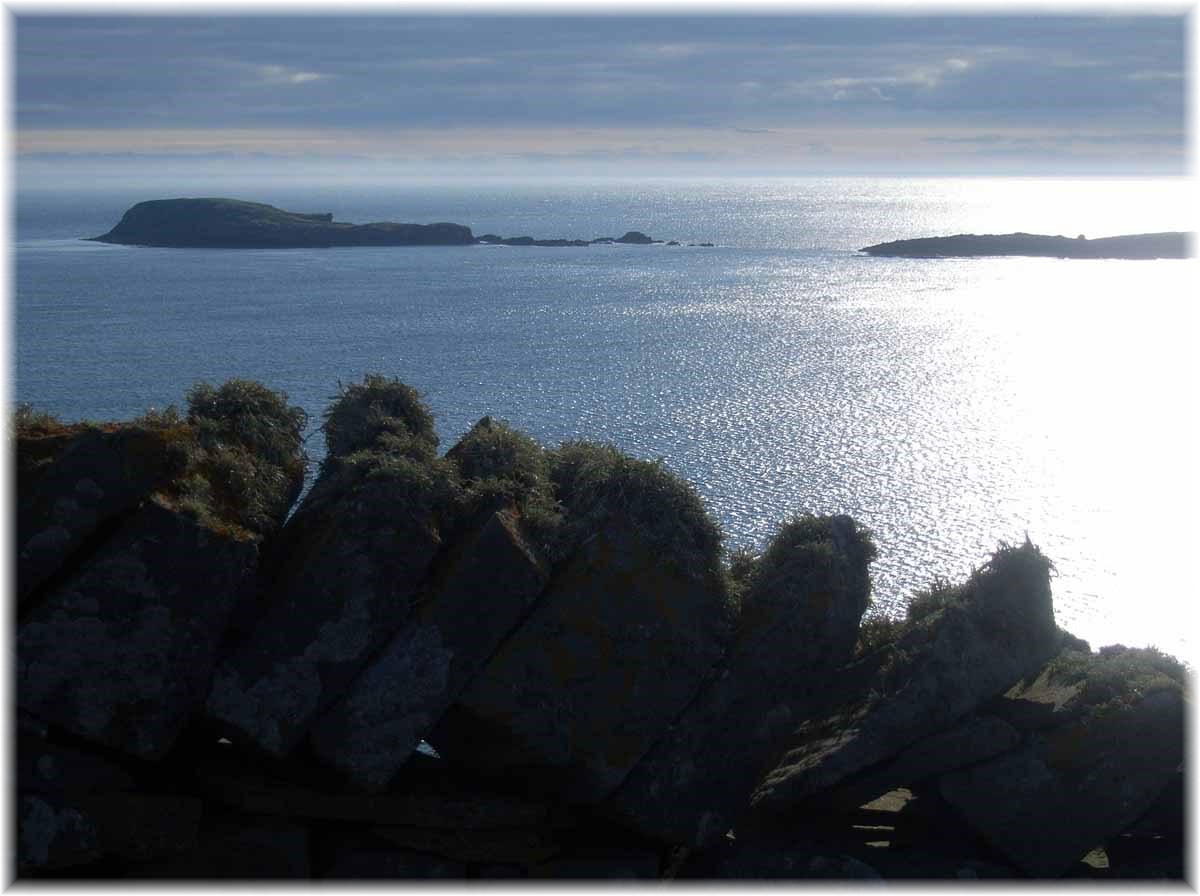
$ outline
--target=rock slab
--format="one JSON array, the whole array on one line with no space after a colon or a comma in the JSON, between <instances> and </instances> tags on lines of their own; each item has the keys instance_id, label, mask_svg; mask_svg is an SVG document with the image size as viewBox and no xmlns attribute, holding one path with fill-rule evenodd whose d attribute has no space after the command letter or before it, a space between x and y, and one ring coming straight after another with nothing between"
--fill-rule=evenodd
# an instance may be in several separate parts
<instances>
[{"instance_id":1,"label":"rock slab","mask_svg":"<svg viewBox=\"0 0 1200 896\"><path fill-rule=\"evenodd\" d=\"M519 515L512 509L494 512L456 544L433 583L424 590L413 617L356 678L343 698L315 724L311 739L315 753L361 788L374 791L384 787L542 592L548 577L548 567L522 532Z\"/></svg>"},{"instance_id":2,"label":"rock slab","mask_svg":"<svg viewBox=\"0 0 1200 896\"><path fill-rule=\"evenodd\" d=\"M664 566L628 523L613 517L558 570L532 613L467 687L430 740L451 761L465 763L482 772L506 776L519 775L576 803L597 804L611 793L692 698L721 656L726 638L725 620L713 619L714 584L686 579Z\"/></svg>"},{"instance_id":3,"label":"rock slab","mask_svg":"<svg viewBox=\"0 0 1200 896\"><path fill-rule=\"evenodd\" d=\"M45 597L27 616L17 633L17 701L23 709L85 739L142 758L157 759L168 751L182 729L203 703L219 642L242 584L257 560L257 545L210 529L189 516L151 501L138 511L62 585Z\"/></svg>"}]
</instances>

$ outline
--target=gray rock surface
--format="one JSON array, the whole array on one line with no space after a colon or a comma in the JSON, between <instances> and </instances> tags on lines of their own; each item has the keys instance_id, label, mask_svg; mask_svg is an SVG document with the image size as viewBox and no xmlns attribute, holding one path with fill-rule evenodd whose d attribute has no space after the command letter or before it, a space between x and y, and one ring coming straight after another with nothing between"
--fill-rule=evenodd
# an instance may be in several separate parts
<instances>
[{"instance_id":1,"label":"gray rock surface","mask_svg":"<svg viewBox=\"0 0 1200 896\"><path fill-rule=\"evenodd\" d=\"M24 604L102 526L122 513L132 510L183 468L183 456L171 450L171 431L127 426L108 431L96 427L75 432L19 498L17 519L16 590L18 602ZM30 439L19 439L15 447L18 455L35 451Z\"/></svg>"},{"instance_id":2,"label":"gray rock surface","mask_svg":"<svg viewBox=\"0 0 1200 896\"><path fill-rule=\"evenodd\" d=\"M429 513L389 499L385 489L367 478L344 486L344 480L327 469L281 532L273 555L282 558L274 573L270 601L252 632L217 668L207 703L207 715L236 742L252 743L273 756L286 756L300 743L319 714L339 698L371 657L406 622L412 601L441 543L436 522Z\"/></svg>"},{"instance_id":3,"label":"gray rock surface","mask_svg":"<svg viewBox=\"0 0 1200 896\"><path fill-rule=\"evenodd\" d=\"M948 729L921 740L907 748L893 758L838 785L822 796L821 803L835 810L849 811L901 786L910 786L926 779L970 765L1016 748L1022 736L1011 724L993 716L972 713Z\"/></svg>"},{"instance_id":4,"label":"gray rock surface","mask_svg":"<svg viewBox=\"0 0 1200 896\"><path fill-rule=\"evenodd\" d=\"M1039 669L1053 654L1059 644L1052 611L1048 564L1032 545L999 551L948 604L915 624L888 648L842 670L827 696L831 713L801 724L780 764L762 780L751 802L760 813L789 812L805 799L874 764L890 758L909 745L945 729L983 703Z\"/></svg>"},{"instance_id":5,"label":"gray rock surface","mask_svg":"<svg viewBox=\"0 0 1200 896\"><path fill-rule=\"evenodd\" d=\"M377 790L385 786L466 685L542 592L548 577L548 567L523 533L516 510L492 512L456 544L418 600L418 607L405 627L374 657L341 699L315 723L311 739L315 753L362 789Z\"/></svg>"},{"instance_id":6,"label":"gray rock surface","mask_svg":"<svg viewBox=\"0 0 1200 896\"><path fill-rule=\"evenodd\" d=\"M636 531L619 518L612 518L557 571L533 612L470 683L429 740L446 756L482 772L507 776L522 775L534 785L555 790L569 801L596 804L610 794L689 702L721 656L727 635L727 620L714 618L714 607L720 603L713 584L686 579L660 563L655 552L640 542Z\"/></svg>"},{"instance_id":7,"label":"gray rock surface","mask_svg":"<svg viewBox=\"0 0 1200 896\"><path fill-rule=\"evenodd\" d=\"M1061 725L1038 724L1021 748L979 765L948 774L940 779L940 793L978 833L1031 877L1058 877L1090 851L1108 842L1144 814L1175 775L1184 751L1184 705L1179 685L1143 690L1133 686L1124 694L1099 701L1088 684L1055 706ZM1052 671L1024 692L1025 697L1065 691ZM1097 667L1101 661L1093 657L1089 661Z\"/></svg>"},{"instance_id":8,"label":"gray rock surface","mask_svg":"<svg viewBox=\"0 0 1200 896\"><path fill-rule=\"evenodd\" d=\"M161 758L202 704L216 656L217 646L245 578L257 560L256 544L212 530L188 516L151 501L126 520L110 539L28 614L17 631L16 697L21 708L91 741L143 758Z\"/></svg>"},{"instance_id":9,"label":"gray rock surface","mask_svg":"<svg viewBox=\"0 0 1200 896\"><path fill-rule=\"evenodd\" d=\"M822 521L829 531L805 543L791 545L789 559L747 598L735 644L716 675L605 804L605 811L627 826L653 839L696 847L712 843L731 828L763 774L778 757L790 733L811 708L815 695L824 691L829 674L853 655L859 622L869 600L868 554L851 518L842 516Z\"/></svg>"}]
</instances>

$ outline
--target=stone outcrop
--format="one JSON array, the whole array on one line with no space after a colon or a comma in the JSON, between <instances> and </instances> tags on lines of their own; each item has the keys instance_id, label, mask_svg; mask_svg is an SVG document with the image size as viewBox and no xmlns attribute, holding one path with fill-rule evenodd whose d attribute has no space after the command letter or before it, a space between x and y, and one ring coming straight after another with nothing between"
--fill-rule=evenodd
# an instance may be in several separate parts
<instances>
[{"instance_id":1,"label":"stone outcrop","mask_svg":"<svg viewBox=\"0 0 1200 896\"><path fill-rule=\"evenodd\" d=\"M613 791L691 699L722 654L725 637L720 616L713 615L724 599L716 582L692 580L668 568L627 517L613 516L557 572L530 616L471 682L431 738L447 756L478 770L499 775L524 775L534 787L548 788L572 802L598 803Z\"/></svg>"},{"instance_id":2,"label":"stone outcrop","mask_svg":"<svg viewBox=\"0 0 1200 896\"><path fill-rule=\"evenodd\" d=\"M947 727L983 703L1039 669L1053 654L1059 641L1052 611L1048 564L1032 545L999 551L958 593L947 594L944 604L912 627L886 651L864 659L829 690L830 714L801 723L781 763L763 779L752 799L759 811L785 813L799 802Z\"/></svg>"},{"instance_id":3,"label":"stone outcrop","mask_svg":"<svg viewBox=\"0 0 1200 896\"><path fill-rule=\"evenodd\" d=\"M940 778L943 797L1008 860L1031 877L1058 877L1097 845L1108 842L1143 816L1174 775L1183 760L1184 707L1180 674L1152 652L1108 647L1097 656L1074 654L1050 665L1032 684L1012 690L1002 702L1029 703L1045 708L1044 716L1035 720L1027 713L1026 738L1020 748ZM1046 819L1074 817L1071 824L1047 824Z\"/></svg>"},{"instance_id":4,"label":"stone outcrop","mask_svg":"<svg viewBox=\"0 0 1200 896\"><path fill-rule=\"evenodd\" d=\"M207 716L234 740L243 740L278 758L289 754L308 733L316 718L344 694L371 656L405 624L425 576L441 544L440 528L448 511L444 497L450 490L449 474L432 454L436 442L425 409L403 390L391 396L386 383L370 383L347 390L331 410L326 427L330 451L318 479L282 533L274 550L274 568L266 570L270 602L255 628L217 668L207 702Z\"/></svg>"},{"instance_id":5,"label":"stone outcrop","mask_svg":"<svg viewBox=\"0 0 1200 896\"><path fill-rule=\"evenodd\" d=\"M1098 653L1054 625L1047 559L1031 544L1002 548L961 586L939 585L911 599L905 621L861 623L870 595L871 536L849 517L798 515L783 523L760 555L722 556L720 533L694 490L660 464L636 460L607 445L572 441L552 450L487 416L440 458L431 414L415 392L397 381L374 375L344 388L324 419L329 454L311 490L289 518L303 472L302 413L265 388L242 380L192 390L186 417L169 409L128 424L66 426L23 412L17 416L17 513L24 541L58 524L68 534L57 552L17 552L17 579L33 584L16 619L15 862L22 879L606 880L1179 879L1183 878L1186 669L1158 651L1108 647Z\"/></svg>"},{"instance_id":6,"label":"stone outcrop","mask_svg":"<svg viewBox=\"0 0 1200 896\"><path fill-rule=\"evenodd\" d=\"M104 550L86 562L26 616L17 634L16 698L24 709L86 739L147 759L164 755L202 702L223 631L243 581L257 558L254 543L211 530L186 515L151 500L106 542Z\"/></svg>"},{"instance_id":7,"label":"stone outcrop","mask_svg":"<svg viewBox=\"0 0 1200 896\"><path fill-rule=\"evenodd\" d=\"M27 584L27 606L17 632L16 698L22 710L89 741L141 758L162 758L199 710L231 614L255 566L262 534L278 526L303 475L298 417L281 396L235 379L218 391L202 384L192 391L187 420L175 414L124 426L85 427L49 459L31 484L28 507L22 498L17 515L32 534L17 558L17 579ZM254 471L269 482L234 492L224 486L231 469ZM63 517L51 527L62 535L55 550L32 550L47 530L47 512Z\"/></svg>"},{"instance_id":8,"label":"stone outcrop","mask_svg":"<svg viewBox=\"0 0 1200 896\"><path fill-rule=\"evenodd\" d=\"M875 553L869 538L849 517L801 517L785 524L752 572L752 583L743 599L736 640L726 660L681 717L638 764L606 806L607 811L647 837L695 847L712 844L733 826L751 791L777 758L795 723L806 716L816 694L823 693L832 672L852 657L860 619L869 602L870 581L867 566Z\"/></svg>"},{"instance_id":9,"label":"stone outcrop","mask_svg":"<svg viewBox=\"0 0 1200 896\"><path fill-rule=\"evenodd\" d=\"M398 770L542 592L549 574L544 559L523 531L519 513L512 508L490 513L455 544L441 569L417 599L418 608L406 626L371 661L342 697L314 726L312 741L315 752L357 785L374 790L383 787Z\"/></svg>"}]
</instances>

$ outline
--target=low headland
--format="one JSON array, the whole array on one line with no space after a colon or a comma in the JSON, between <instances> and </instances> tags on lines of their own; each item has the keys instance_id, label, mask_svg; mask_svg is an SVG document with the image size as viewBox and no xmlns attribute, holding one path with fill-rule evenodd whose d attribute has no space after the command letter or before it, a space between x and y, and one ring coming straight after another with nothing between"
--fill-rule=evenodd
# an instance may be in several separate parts
<instances>
[{"instance_id":1,"label":"low headland","mask_svg":"<svg viewBox=\"0 0 1200 896\"><path fill-rule=\"evenodd\" d=\"M864 247L858 251L874 256L924 258L957 257L1008 256L1106 259L1148 259L1189 257L1189 247L1193 234L1186 232L1165 232L1107 237L1090 240L1081 235L1073 239L1060 235L1052 236L1018 232L1004 235L959 234L951 236L905 239Z\"/></svg>"},{"instance_id":2,"label":"low headland","mask_svg":"<svg viewBox=\"0 0 1200 896\"><path fill-rule=\"evenodd\" d=\"M604 236L589 240L571 239L537 239L527 236L508 238L489 233L477 238L467 225L445 222L426 224L383 222L356 224L334 221L331 213L301 213L286 211L267 204L224 198L183 198L145 201L130 208L111 231L88 240L125 245L172 248L217 248L230 249L363 247L372 246L460 246L473 244L551 247L584 246L600 244L648 245L664 243L633 229L618 237ZM677 246L681 243L671 239L666 245Z\"/></svg>"},{"instance_id":3,"label":"low headland","mask_svg":"<svg viewBox=\"0 0 1200 896\"><path fill-rule=\"evenodd\" d=\"M549 449L501 420L486 416L442 454L430 410L412 388L380 374L342 387L322 419L328 452L304 498L306 414L283 395L248 379L193 387L182 410L151 411L129 422L66 424L23 405L15 413L15 863L22 879L232 879L869 880L1178 879L1184 878L1184 720L1191 689L1184 665L1152 648L1091 647L1055 624L1050 562L1033 543L1002 544L960 583L937 581L910 599L901 619L882 614L872 600L873 535L850 516L794 513L756 550L729 551L694 487L664 467L598 442L570 441Z\"/></svg>"}]
</instances>

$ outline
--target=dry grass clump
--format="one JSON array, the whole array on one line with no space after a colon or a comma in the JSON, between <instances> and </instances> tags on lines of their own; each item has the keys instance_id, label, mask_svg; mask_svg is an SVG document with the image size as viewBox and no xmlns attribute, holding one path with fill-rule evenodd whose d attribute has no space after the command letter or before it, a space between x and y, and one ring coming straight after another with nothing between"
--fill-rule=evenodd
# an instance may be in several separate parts
<instances>
[{"instance_id":1,"label":"dry grass clump","mask_svg":"<svg viewBox=\"0 0 1200 896\"><path fill-rule=\"evenodd\" d=\"M185 421L190 434L186 472L166 490L173 503L215 528L234 528L263 535L278 528L302 486L306 462L302 447L302 432L308 418L302 408L287 405L287 394L274 392L256 381L234 378L217 387L204 382L197 383L187 394L188 409ZM180 414L173 406L161 411L150 411L134 422L145 427L168 430L181 424Z\"/></svg>"},{"instance_id":2,"label":"dry grass clump","mask_svg":"<svg viewBox=\"0 0 1200 896\"><path fill-rule=\"evenodd\" d=\"M781 599L789 600L797 593L810 590L815 585L849 595L856 606L865 610L870 601L871 583L867 566L878 555L870 531L846 515L821 516L806 513L793 516L782 524L754 565L745 598L748 604Z\"/></svg>"},{"instance_id":3,"label":"dry grass clump","mask_svg":"<svg viewBox=\"0 0 1200 896\"><path fill-rule=\"evenodd\" d=\"M1053 563L1028 539L1018 546L1002 542L989 560L974 570L966 582L954 586L940 576L935 578L929 588L915 593L907 605L906 618L908 623L916 623L949 606L971 603L1003 627L1019 627L1020 620L1010 618L1013 613L1020 612L1022 608L1014 605L1013 596L1045 589L1050 575L1054 570Z\"/></svg>"},{"instance_id":4,"label":"dry grass clump","mask_svg":"<svg viewBox=\"0 0 1200 896\"><path fill-rule=\"evenodd\" d=\"M346 457L357 451L372 448L382 436L389 435L407 441L427 442L431 450L436 449L438 441L431 412L421 399L417 391L394 378L368 373L362 383L342 387L326 414L323 426L329 457Z\"/></svg>"},{"instance_id":5,"label":"dry grass clump","mask_svg":"<svg viewBox=\"0 0 1200 896\"><path fill-rule=\"evenodd\" d=\"M446 459L436 457L437 437L432 414L414 389L395 379L376 374L365 374L363 383L343 386L326 413L323 426L329 451L322 465L321 475L306 499L305 507L319 510L325 505L352 499L363 524L389 530L404 520L422 525L451 523L457 518L464 499L457 469Z\"/></svg>"},{"instance_id":6,"label":"dry grass clump","mask_svg":"<svg viewBox=\"0 0 1200 896\"><path fill-rule=\"evenodd\" d=\"M895 642L907 628L904 620L888 616L880 611L870 613L861 620L854 656L864 656L882 649Z\"/></svg>"},{"instance_id":7,"label":"dry grass clump","mask_svg":"<svg viewBox=\"0 0 1200 896\"><path fill-rule=\"evenodd\" d=\"M35 410L30 403L20 402L14 408L10 423L10 436L20 438L33 438L66 434L72 431L73 427L63 423L54 415L47 412Z\"/></svg>"},{"instance_id":8,"label":"dry grass clump","mask_svg":"<svg viewBox=\"0 0 1200 896\"><path fill-rule=\"evenodd\" d=\"M696 489L664 466L663 461L646 461L629 457L611 444L570 440L549 453L551 478L564 515L552 548L555 559L568 556L581 542L598 531L613 514L623 514L637 530L643 541L659 553L663 561L684 576L696 580L722 576L721 561L723 535L718 525L710 518Z\"/></svg>"},{"instance_id":9,"label":"dry grass clump","mask_svg":"<svg viewBox=\"0 0 1200 896\"><path fill-rule=\"evenodd\" d=\"M1100 648L1096 654L1075 650L1064 650L1049 665L1049 671L1055 678L1070 683L1084 681L1080 697L1088 705L1099 709L1114 708L1129 705L1159 691L1179 691L1189 688L1190 674L1185 664L1154 647L1132 648L1117 644Z\"/></svg>"},{"instance_id":10,"label":"dry grass clump","mask_svg":"<svg viewBox=\"0 0 1200 896\"><path fill-rule=\"evenodd\" d=\"M464 514L472 514L481 508L511 503L516 505L530 535L541 544L548 545L561 520L550 477L549 454L531 437L513 428L505 421L485 416L472 427L446 455L446 459L455 464L463 482Z\"/></svg>"}]
</instances>

